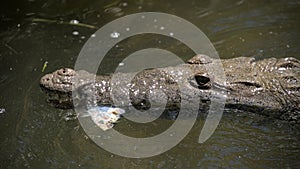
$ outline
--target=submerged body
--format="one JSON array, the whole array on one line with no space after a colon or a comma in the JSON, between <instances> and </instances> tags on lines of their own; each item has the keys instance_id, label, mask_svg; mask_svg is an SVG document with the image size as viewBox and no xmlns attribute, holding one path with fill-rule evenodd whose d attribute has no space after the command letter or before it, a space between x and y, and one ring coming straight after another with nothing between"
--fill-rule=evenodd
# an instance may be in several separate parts
<instances>
[{"instance_id":1,"label":"submerged body","mask_svg":"<svg viewBox=\"0 0 300 169\"><path fill-rule=\"evenodd\" d=\"M180 108L180 102L183 100L189 101L190 98L200 97L200 108L207 106L212 99L225 98L226 108L239 109L267 115L279 119L300 123L300 61L292 57L279 59L272 58L256 61L254 58L242 57L231 59L219 60L210 58L204 55L197 55L184 64L172 67L144 70L138 73L118 73L107 76L96 76L94 81L93 79L94 75L84 71L77 71L67 68L60 69L50 74L45 75L40 82L41 86L47 93L50 101L60 107L73 107L72 92L73 94L73 99L85 97L85 101L83 104L91 104L90 99L94 103L105 105L126 106L133 106L139 109L147 109L152 106L163 106L170 109ZM209 70L209 68L214 67L219 64L223 65L222 72L224 76L220 76L218 72ZM92 93L94 97L86 97ZM74 101L75 105L81 103Z\"/></svg>"}]
</instances>

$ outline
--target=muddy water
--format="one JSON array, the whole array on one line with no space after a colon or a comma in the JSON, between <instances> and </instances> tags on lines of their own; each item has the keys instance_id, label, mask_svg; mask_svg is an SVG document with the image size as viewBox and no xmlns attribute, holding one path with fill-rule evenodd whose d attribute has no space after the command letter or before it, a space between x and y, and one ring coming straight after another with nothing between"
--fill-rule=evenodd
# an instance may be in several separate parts
<instances>
[{"instance_id":1,"label":"muddy water","mask_svg":"<svg viewBox=\"0 0 300 169\"><path fill-rule=\"evenodd\" d=\"M143 159L130 159L114 155L102 149L95 144L86 136L78 121L69 118L75 111L56 109L45 101L45 96L38 86L40 77L44 74L62 67L73 67L77 56L85 41L100 27L113 20L125 15L140 12L153 11L170 13L186 19L200 28L213 43L221 58L232 58L240 56L253 56L258 59L270 57L278 57L293 56L299 59L300 50L299 29L300 5L299 1L239 1L231 0L226 2L217 0L205 1L110 1L34 1L18 1L14 0L1 5L0 61L1 65L0 84L0 107L6 110L0 114L0 168L298 168L300 164L299 128L292 127L283 122L277 121L251 113L226 110L216 131L207 142L200 145L197 141L205 119L201 116L185 139L172 149L160 155ZM101 68L102 73L112 72L119 61L129 53L138 49L151 46L163 48L176 52L184 59L191 58L191 53L178 43L164 37L154 36L139 36L126 40L108 54ZM129 135L144 137L154 135L172 125L173 121L165 119L157 119L154 126L133 124L123 119L116 127ZM69 25L68 22L75 19L90 26ZM45 61L49 62L45 72L41 72Z\"/></svg>"}]
</instances>

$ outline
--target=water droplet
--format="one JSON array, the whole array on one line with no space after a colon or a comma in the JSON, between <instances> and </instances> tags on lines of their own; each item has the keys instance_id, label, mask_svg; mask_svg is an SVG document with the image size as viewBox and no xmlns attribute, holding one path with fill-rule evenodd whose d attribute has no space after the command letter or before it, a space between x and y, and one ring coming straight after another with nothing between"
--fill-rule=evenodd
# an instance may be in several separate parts
<instances>
[{"instance_id":1,"label":"water droplet","mask_svg":"<svg viewBox=\"0 0 300 169\"><path fill-rule=\"evenodd\" d=\"M154 19L154 22L157 22L157 19Z\"/></svg>"},{"instance_id":2,"label":"water droplet","mask_svg":"<svg viewBox=\"0 0 300 169\"><path fill-rule=\"evenodd\" d=\"M91 37L96 37L96 34L92 34Z\"/></svg>"},{"instance_id":3,"label":"water droplet","mask_svg":"<svg viewBox=\"0 0 300 169\"><path fill-rule=\"evenodd\" d=\"M122 66L126 65L122 62L118 64L120 65L118 66Z\"/></svg>"},{"instance_id":4,"label":"water droplet","mask_svg":"<svg viewBox=\"0 0 300 169\"><path fill-rule=\"evenodd\" d=\"M128 6L128 3L124 2L125 3L122 3L123 8L124 7Z\"/></svg>"},{"instance_id":5,"label":"water droplet","mask_svg":"<svg viewBox=\"0 0 300 169\"><path fill-rule=\"evenodd\" d=\"M81 36L81 39L85 39L85 36Z\"/></svg>"},{"instance_id":6,"label":"water droplet","mask_svg":"<svg viewBox=\"0 0 300 169\"><path fill-rule=\"evenodd\" d=\"M286 47L289 48L290 48L290 45L287 44Z\"/></svg>"},{"instance_id":7,"label":"water droplet","mask_svg":"<svg viewBox=\"0 0 300 169\"><path fill-rule=\"evenodd\" d=\"M115 31L111 33L110 36L112 38L118 38L120 35L121 34Z\"/></svg>"},{"instance_id":8,"label":"water droplet","mask_svg":"<svg viewBox=\"0 0 300 169\"><path fill-rule=\"evenodd\" d=\"M146 17L143 15L140 17L143 19Z\"/></svg>"},{"instance_id":9,"label":"water droplet","mask_svg":"<svg viewBox=\"0 0 300 169\"><path fill-rule=\"evenodd\" d=\"M79 21L75 19L74 19L70 21L70 24L79 24Z\"/></svg>"},{"instance_id":10,"label":"water droplet","mask_svg":"<svg viewBox=\"0 0 300 169\"><path fill-rule=\"evenodd\" d=\"M170 32L169 34L170 36L174 36L174 33Z\"/></svg>"},{"instance_id":11,"label":"water droplet","mask_svg":"<svg viewBox=\"0 0 300 169\"><path fill-rule=\"evenodd\" d=\"M164 30L166 28L162 26L161 25L160 30Z\"/></svg>"},{"instance_id":12,"label":"water droplet","mask_svg":"<svg viewBox=\"0 0 300 169\"><path fill-rule=\"evenodd\" d=\"M127 26L126 31L130 31L130 28L128 27Z\"/></svg>"},{"instance_id":13,"label":"water droplet","mask_svg":"<svg viewBox=\"0 0 300 169\"><path fill-rule=\"evenodd\" d=\"M78 31L73 31L72 34L76 36L80 34L79 33Z\"/></svg>"},{"instance_id":14,"label":"water droplet","mask_svg":"<svg viewBox=\"0 0 300 169\"><path fill-rule=\"evenodd\" d=\"M18 29L21 25L19 24L17 24Z\"/></svg>"}]
</instances>

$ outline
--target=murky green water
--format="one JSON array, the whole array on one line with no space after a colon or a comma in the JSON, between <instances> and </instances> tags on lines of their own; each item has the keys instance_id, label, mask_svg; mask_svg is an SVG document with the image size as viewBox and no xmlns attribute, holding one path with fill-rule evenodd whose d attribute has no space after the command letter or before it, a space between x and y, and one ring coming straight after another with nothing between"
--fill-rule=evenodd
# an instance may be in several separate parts
<instances>
[{"instance_id":1,"label":"murky green water","mask_svg":"<svg viewBox=\"0 0 300 169\"><path fill-rule=\"evenodd\" d=\"M205 1L129 1L44 1L18 1L14 0L1 5L0 60L1 65L0 84L0 108L7 110L0 115L0 168L298 168L300 164L299 128L292 127L282 122L277 122L254 114L228 111L224 115L216 131L208 141L202 144L197 143L198 137L203 125L204 118L199 118L191 131L184 140L171 150L160 155L144 159L130 159L114 155L102 149L88 139L77 120L66 120L66 114L72 114L74 110L63 110L57 109L45 102L45 96L39 87L39 80L43 73L41 72L44 61L49 62L46 72L51 72L62 67L73 67L77 56L84 43L91 34L97 30L92 28L44 22L31 22L35 18L40 18L68 22L72 19L76 19L84 23L100 27L117 18L132 13L150 11L165 12L179 16L191 22L200 28L214 44L221 58L231 58L241 56L254 56L259 59L273 56L276 57L293 56L299 59L300 49L299 27L300 23L300 2L296 0L284 1L253 1L239 0L221 1L217 0ZM178 48L178 44L168 39L157 37L137 37L127 40L107 56L101 71L110 72L116 65L112 62L120 61L128 51L151 46L156 46L176 51L186 59L192 56L182 48ZM119 123L116 127L131 135L151 135L172 124L171 120L159 119L152 131L146 126L133 125L124 120ZM80 34L74 36L74 30Z\"/></svg>"}]
</instances>

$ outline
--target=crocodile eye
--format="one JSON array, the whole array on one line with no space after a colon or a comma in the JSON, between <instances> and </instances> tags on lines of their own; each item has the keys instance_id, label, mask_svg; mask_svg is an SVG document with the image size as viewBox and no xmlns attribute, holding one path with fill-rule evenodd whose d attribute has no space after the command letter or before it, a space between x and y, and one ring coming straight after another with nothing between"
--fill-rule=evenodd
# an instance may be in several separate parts
<instances>
[{"instance_id":1,"label":"crocodile eye","mask_svg":"<svg viewBox=\"0 0 300 169\"><path fill-rule=\"evenodd\" d=\"M209 78L205 76L199 75L195 75L195 79L198 85L202 86L210 82L210 78Z\"/></svg>"},{"instance_id":2,"label":"crocodile eye","mask_svg":"<svg viewBox=\"0 0 300 169\"><path fill-rule=\"evenodd\" d=\"M192 86L195 87L199 88L200 89L207 89L211 88L211 79L205 74L195 74L189 81Z\"/></svg>"}]
</instances>

